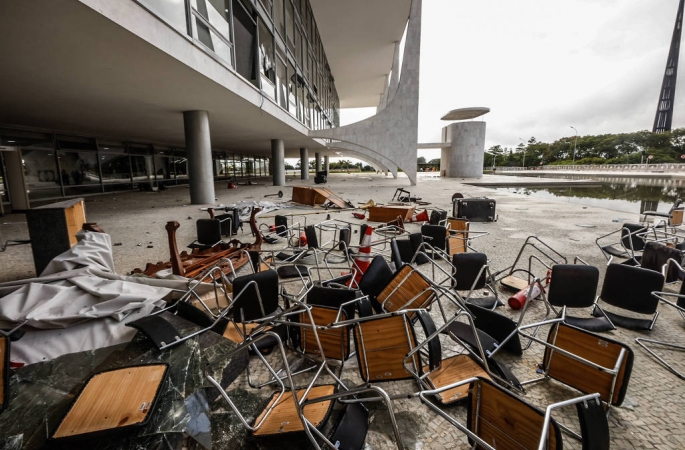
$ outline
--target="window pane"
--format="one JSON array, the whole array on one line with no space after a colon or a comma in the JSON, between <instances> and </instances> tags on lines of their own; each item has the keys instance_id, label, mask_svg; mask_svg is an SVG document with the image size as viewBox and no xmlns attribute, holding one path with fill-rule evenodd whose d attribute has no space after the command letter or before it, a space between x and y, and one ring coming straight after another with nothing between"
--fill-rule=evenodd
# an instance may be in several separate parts
<instances>
[{"instance_id":1,"label":"window pane","mask_svg":"<svg viewBox=\"0 0 685 450\"><path fill-rule=\"evenodd\" d=\"M129 155L125 154L101 154L101 162L103 182L106 191L112 191L126 189L130 189L130 172Z\"/></svg>"},{"instance_id":2,"label":"window pane","mask_svg":"<svg viewBox=\"0 0 685 450\"><path fill-rule=\"evenodd\" d=\"M22 149L22 157L26 179L26 185L29 195L29 199L32 200L57 197L61 196L60 181L60 175L57 170L53 151L33 150Z\"/></svg>"},{"instance_id":3,"label":"window pane","mask_svg":"<svg viewBox=\"0 0 685 450\"><path fill-rule=\"evenodd\" d=\"M177 180L187 180L188 176L187 163L187 158L183 157L172 157L172 163L174 166L174 171L176 175Z\"/></svg>"},{"instance_id":4,"label":"window pane","mask_svg":"<svg viewBox=\"0 0 685 450\"><path fill-rule=\"evenodd\" d=\"M284 6L283 0L274 0L273 5L274 10L273 14L274 20L276 26L276 30L282 35L280 36L285 36Z\"/></svg>"},{"instance_id":5,"label":"window pane","mask_svg":"<svg viewBox=\"0 0 685 450\"><path fill-rule=\"evenodd\" d=\"M286 33L286 39L287 45L290 51L293 52L295 51L295 44L294 46L295 37L293 17L293 9L292 4L289 0L285 0L285 11Z\"/></svg>"},{"instance_id":6,"label":"window pane","mask_svg":"<svg viewBox=\"0 0 685 450\"><path fill-rule=\"evenodd\" d=\"M58 153L61 169L67 173L62 173L62 179L65 186L75 186L89 184L100 184L100 179L96 152L80 152L60 151Z\"/></svg>"},{"instance_id":7,"label":"window pane","mask_svg":"<svg viewBox=\"0 0 685 450\"><path fill-rule=\"evenodd\" d=\"M6 180L4 176L5 170L3 152L0 152L0 202L10 202L9 196L9 192L6 185Z\"/></svg>"},{"instance_id":8,"label":"window pane","mask_svg":"<svg viewBox=\"0 0 685 450\"><path fill-rule=\"evenodd\" d=\"M273 99L275 99L275 79L276 77L275 70L273 36L268 30L264 22L260 20L259 23L259 35L260 43L259 47L260 55L260 70L262 78L262 90Z\"/></svg>"},{"instance_id":9,"label":"window pane","mask_svg":"<svg viewBox=\"0 0 685 450\"><path fill-rule=\"evenodd\" d=\"M277 58L276 63L276 80L278 95L278 102L281 107L287 110L287 89L286 70L286 66L280 58Z\"/></svg>"},{"instance_id":10,"label":"window pane","mask_svg":"<svg viewBox=\"0 0 685 450\"><path fill-rule=\"evenodd\" d=\"M296 87L297 77L294 66L290 63L288 63L288 100L288 110L292 115L296 115Z\"/></svg>"},{"instance_id":11,"label":"window pane","mask_svg":"<svg viewBox=\"0 0 685 450\"><path fill-rule=\"evenodd\" d=\"M270 18L272 13L271 7L272 8L270 0L259 0L267 14Z\"/></svg>"},{"instance_id":12,"label":"window pane","mask_svg":"<svg viewBox=\"0 0 685 450\"><path fill-rule=\"evenodd\" d=\"M169 180L173 179L173 168L171 164L171 158L166 156L159 156L155 155L153 159L157 181Z\"/></svg>"},{"instance_id":13,"label":"window pane","mask_svg":"<svg viewBox=\"0 0 685 450\"><path fill-rule=\"evenodd\" d=\"M137 0L158 15L166 22L173 27L186 34L187 32L185 4L182 0Z\"/></svg>"}]
</instances>

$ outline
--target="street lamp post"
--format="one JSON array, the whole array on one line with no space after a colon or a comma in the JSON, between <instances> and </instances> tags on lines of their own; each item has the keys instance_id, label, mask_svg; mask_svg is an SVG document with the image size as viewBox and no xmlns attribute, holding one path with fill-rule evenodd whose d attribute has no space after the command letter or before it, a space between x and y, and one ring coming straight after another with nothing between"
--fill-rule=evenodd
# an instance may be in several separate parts
<instances>
[{"instance_id":1,"label":"street lamp post","mask_svg":"<svg viewBox=\"0 0 685 450\"><path fill-rule=\"evenodd\" d=\"M572 126L569 126L574 130L576 134L574 142L573 158L572 163L574 166L575 164L576 146L577 142L578 132L576 128Z\"/></svg>"}]
</instances>

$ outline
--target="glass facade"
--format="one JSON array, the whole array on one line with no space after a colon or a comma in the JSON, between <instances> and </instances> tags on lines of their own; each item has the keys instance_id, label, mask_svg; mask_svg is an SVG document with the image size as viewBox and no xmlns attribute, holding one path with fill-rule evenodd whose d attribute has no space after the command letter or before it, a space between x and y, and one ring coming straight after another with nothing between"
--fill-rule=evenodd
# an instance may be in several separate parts
<instances>
[{"instance_id":1,"label":"glass facade","mask_svg":"<svg viewBox=\"0 0 685 450\"><path fill-rule=\"evenodd\" d=\"M265 96L270 99L310 129L330 128L339 126L339 100L313 14L308 0L135 0L177 30L192 37L194 41L248 81L262 90Z\"/></svg>"},{"instance_id":2,"label":"glass facade","mask_svg":"<svg viewBox=\"0 0 685 450\"><path fill-rule=\"evenodd\" d=\"M153 144L119 141L90 137L63 135L0 127L0 144L20 147L29 201L54 199L137 189L147 189L155 186L188 184L188 165L185 149ZM212 153L215 180L246 177L268 176L268 158L244 155L217 151ZM0 198L3 204L9 203L10 193L6 186L4 158L0 151Z\"/></svg>"}]
</instances>

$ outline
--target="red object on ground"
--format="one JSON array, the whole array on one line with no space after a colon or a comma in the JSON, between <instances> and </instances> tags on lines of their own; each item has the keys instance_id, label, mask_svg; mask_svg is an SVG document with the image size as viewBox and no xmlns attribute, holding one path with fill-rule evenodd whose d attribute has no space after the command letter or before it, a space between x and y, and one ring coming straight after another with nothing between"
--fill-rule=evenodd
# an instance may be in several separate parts
<instances>
[{"instance_id":1,"label":"red object on ground","mask_svg":"<svg viewBox=\"0 0 685 450\"><path fill-rule=\"evenodd\" d=\"M355 218L360 219L365 219L365 217L366 217L364 213L359 213L353 212L352 214Z\"/></svg>"},{"instance_id":2,"label":"red object on ground","mask_svg":"<svg viewBox=\"0 0 685 450\"><path fill-rule=\"evenodd\" d=\"M302 231L300 232L299 241L299 245L302 247L307 246L307 240L306 235L304 231Z\"/></svg>"},{"instance_id":3,"label":"red object on ground","mask_svg":"<svg viewBox=\"0 0 685 450\"><path fill-rule=\"evenodd\" d=\"M426 222L430 220L426 209L423 212L419 213L407 221L409 222Z\"/></svg>"},{"instance_id":4,"label":"red object on ground","mask_svg":"<svg viewBox=\"0 0 685 450\"><path fill-rule=\"evenodd\" d=\"M237 184L236 186L233 182L228 182L227 187L227 189L235 189L237 188Z\"/></svg>"},{"instance_id":5,"label":"red object on ground","mask_svg":"<svg viewBox=\"0 0 685 450\"><path fill-rule=\"evenodd\" d=\"M533 285L531 285L523 289L508 299L508 303L511 308L515 310L519 310L525 305L527 298L529 289L533 288L530 296L532 300L539 296L541 292L541 288L538 282Z\"/></svg>"}]
</instances>

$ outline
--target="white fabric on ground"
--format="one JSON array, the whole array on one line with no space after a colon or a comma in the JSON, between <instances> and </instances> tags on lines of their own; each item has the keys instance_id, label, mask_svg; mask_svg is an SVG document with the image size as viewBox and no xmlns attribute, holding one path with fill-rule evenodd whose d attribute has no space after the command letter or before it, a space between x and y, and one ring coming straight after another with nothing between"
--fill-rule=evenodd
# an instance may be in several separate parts
<instances>
[{"instance_id":1,"label":"white fabric on ground","mask_svg":"<svg viewBox=\"0 0 685 450\"><path fill-rule=\"evenodd\" d=\"M125 323L147 315L157 306L165 304L163 299L174 291L187 291L187 279L177 277L163 280L129 276L120 276L114 273L110 236L102 233L79 232L79 242L66 252L53 259L39 277L0 284L0 327L9 328L26 320L24 328L26 335L18 341L12 343L11 359L29 364L57 357L63 354L93 349L128 341L134 336L135 330L125 327Z\"/></svg>"}]
</instances>

